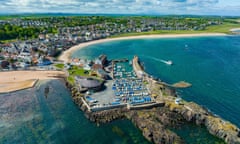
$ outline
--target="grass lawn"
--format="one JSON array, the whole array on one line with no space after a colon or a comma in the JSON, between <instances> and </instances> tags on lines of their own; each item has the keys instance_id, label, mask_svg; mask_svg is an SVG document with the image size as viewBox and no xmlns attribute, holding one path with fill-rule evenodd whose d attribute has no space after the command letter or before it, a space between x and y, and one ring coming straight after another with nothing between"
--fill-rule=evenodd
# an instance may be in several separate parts
<instances>
[{"instance_id":1,"label":"grass lawn","mask_svg":"<svg viewBox=\"0 0 240 144\"><path fill-rule=\"evenodd\" d=\"M83 76L89 76L89 72L91 72L83 69L83 68L76 67L78 66L74 66L68 70L69 74L69 75L78 76L76 75Z\"/></svg>"},{"instance_id":2,"label":"grass lawn","mask_svg":"<svg viewBox=\"0 0 240 144\"><path fill-rule=\"evenodd\" d=\"M64 68L64 64L55 64L54 66L60 69L63 69Z\"/></svg>"},{"instance_id":3,"label":"grass lawn","mask_svg":"<svg viewBox=\"0 0 240 144\"><path fill-rule=\"evenodd\" d=\"M240 28L240 24L228 23L224 23L223 25L219 25L207 27L205 31L208 32L216 32L230 34L230 32L231 34L230 29L236 28Z\"/></svg>"},{"instance_id":4,"label":"grass lawn","mask_svg":"<svg viewBox=\"0 0 240 144\"><path fill-rule=\"evenodd\" d=\"M69 77L67 79L69 83L74 84L74 77L77 76L89 76L90 71L85 70L82 68L76 67L78 66L74 66L68 70L69 74Z\"/></svg>"},{"instance_id":5,"label":"grass lawn","mask_svg":"<svg viewBox=\"0 0 240 144\"><path fill-rule=\"evenodd\" d=\"M116 35L110 37L108 38L113 38L129 36L147 35L158 34L190 34L207 33L222 33L231 34L230 29L235 28L240 28L240 24L237 24L226 22L224 24L220 25L216 25L207 27L205 30L196 31L182 30L162 30L154 31L144 32L136 33L138 32L132 33L127 33Z\"/></svg>"},{"instance_id":6,"label":"grass lawn","mask_svg":"<svg viewBox=\"0 0 240 144\"><path fill-rule=\"evenodd\" d=\"M99 77L95 76L88 75L92 72L91 71L85 70L82 68L75 66L72 67L72 68L68 70L69 74L69 77L67 79L69 83L74 84L75 80L74 82L74 77L77 76L89 77L90 78L96 79L102 82L104 80Z\"/></svg>"}]
</instances>

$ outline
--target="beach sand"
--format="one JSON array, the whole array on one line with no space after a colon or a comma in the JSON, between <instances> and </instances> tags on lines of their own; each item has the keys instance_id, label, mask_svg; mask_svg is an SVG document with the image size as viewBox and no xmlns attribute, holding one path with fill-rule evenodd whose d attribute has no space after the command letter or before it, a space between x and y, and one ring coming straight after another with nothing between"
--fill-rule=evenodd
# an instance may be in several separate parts
<instances>
[{"instance_id":1,"label":"beach sand","mask_svg":"<svg viewBox=\"0 0 240 144\"><path fill-rule=\"evenodd\" d=\"M232 32L237 31L240 31L240 28L234 28L229 30Z\"/></svg>"},{"instance_id":2,"label":"beach sand","mask_svg":"<svg viewBox=\"0 0 240 144\"><path fill-rule=\"evenodd\" d=\"M166 34L152 35L148 35L132 36L124 37L114 38L110 38L97 40L81 43L77 45L70 48L62 53L62 54L59 58L60 61L66 62L70 62L71 56L72 53L77 50L88 46L91 45L106 42L118 40L123 40L138 39L155 38L169 38L186 37L195 37L212 36L223 36L227 34L221 33L202 33L200 34Z\"/></svg>"},{"instance_id":3,"label":"beach sand","mask_svg":"<svg viewBox=\"0 0 240 144\"><path fill-rule=\"evenodd\" d=\"M2 93L11 92L28 88L33 87L38 80L57 79L61 77L65 77L65 73L61 71L10 71L8 72L0 72L0 93Z\"/></svg>"}]
</instances>

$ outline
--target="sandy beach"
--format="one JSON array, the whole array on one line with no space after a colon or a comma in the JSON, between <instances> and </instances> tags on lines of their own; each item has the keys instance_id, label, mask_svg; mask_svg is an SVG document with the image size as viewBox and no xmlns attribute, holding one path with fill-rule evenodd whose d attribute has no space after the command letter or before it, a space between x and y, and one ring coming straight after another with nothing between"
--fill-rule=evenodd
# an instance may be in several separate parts
<instances>
[{"instance_id":1,"label":"sandy beach","mask_svg":"<svg viewBox=\"0 0 240 144\"><path fill-rule=\"evenodd\" d=\"M123 37L115 38L111 38L96 40L82 43L78 45L74 46L67 50L63 52L61 56L60 55L59 60L66 62L69 62L70 60L71 54L75 51L82 48L87 47L87 46L96 44L101 43L112 41L119 40L125 40L136 39L157 38L169 38L186 37L195 37L212 36L223 36L227 34L221 33L201 33L199 34L167 34L151 35L147 35L133 36Z\"/></svg>"},{"instance_id":2,"label":"sandy beach","mask_svg":"<svg viewBox=\"0 0 240 144\"><path fill-rule=\"evenodd\" d=\"M58 79L60 77L64 77L65 75L65 73L61 71L10 71L8 72L0 72L0 93L3 93L15 91L28 88L33 87L38 80L54 79Z\"/></svg>"},{"instance_id":3,"label":"sandy beach","mask_svg":"<svg viewBox=\"0 0 240 144\"><path fill-rule=\"evenodd\" d=\"M232 32L237 31L240 31L240 28L234 28L229 30Z\"/></svg>"}]
</instances>

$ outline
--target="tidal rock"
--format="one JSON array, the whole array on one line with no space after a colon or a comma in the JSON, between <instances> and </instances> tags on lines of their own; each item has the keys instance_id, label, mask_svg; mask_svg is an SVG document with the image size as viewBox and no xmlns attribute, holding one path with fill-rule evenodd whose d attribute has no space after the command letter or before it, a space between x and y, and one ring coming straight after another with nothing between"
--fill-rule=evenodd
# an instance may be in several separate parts
<instances>
[{"instance_id":1,"label":"tidal rock","mask_svg":"<svg viewBox=\"0 0 240 144\"><path fill-rule=\"evenodd\" d=\"M170 111L176 112L182 115L185 119L186 120L190 122L193 122L199 125L204 125L211 134L218 137L219 138L223 139L226 143L231 144L240 144L239 129L234 125L229 122L222 119L214 115L205 109L200 106L196 104L191 102L189 103L185 103L185 105L177 105L172 102L171 104L170 102L165 105Z\"/></svg>"},{"instance_id":2,"label":"tidal rock","mask_svg":"<svg viewBox=\"0 0 240 144\"><path fill-rule=\"evenodd\" d=\"M130 116L133 123L141 130L142 130L143 136L150 141L156 144L174 144L172 143L179 144L184 143L182 139L173 132L168 129L160 122L155 120L153 115L150 114L150 115L144 112L138 111L134 111L130 113Z\"/></svg>"}]
</instances>

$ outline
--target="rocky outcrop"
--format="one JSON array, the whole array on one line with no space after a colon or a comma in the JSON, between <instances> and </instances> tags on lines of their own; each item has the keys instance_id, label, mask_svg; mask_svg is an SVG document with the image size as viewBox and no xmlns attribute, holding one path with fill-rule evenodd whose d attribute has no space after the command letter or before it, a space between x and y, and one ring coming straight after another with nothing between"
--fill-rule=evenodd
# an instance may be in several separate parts
<instances>
[{"instance_id":1,"label":"rocky outcrop","mask_svg":"<svg viewBox=\"0 0 240 144\"><path fill-rule=\"evenodd\" d=\"M175 118L176 118L177 121L176 115L172 117L168 117L170 116L166 109L162 108L156 108L158 109L144 110L136 111L132 111L127 114L127 116L141 131L142 129L143 136L150 141L157 144L180 144L185 142L177 135L173 132L168 129L167 126L172 125Z\"/></svg>"},{"instance_id":2,"label":"rocky outcrop","mask_svg":"<svg viewBox=\"0 0 240 144\"><path fill-rule=\"evenodd\" d=\"M184 103L184 105L177 105L172 102L168 102L167 101L166 106L169 110L177 113L183 116L185 120L196 123L198 125L204 125L212 135L214 135L224 140L225 140L226 143L231 144L240 144L240 138L239 133L240 131L238 127L234 125L227 121L225 121L222 119L214 115L205 109L198 105L194 103Z\"/></svg>"},{"instance_id":3,"label":"rocky outcrop","mask_svg":"<svg viewBox=\"0 0 240 144\"><path fill-rule=\"evenodd\" d=\"M227 122L222 121L221 119L216 117L207 111L196 104L192 103L188 103L184 105L177 105L172 102L166 102L166 105L162 107L159 107L146 110L129 110L126 108L120 108L114 109L95 112L89 112L87 108L82 101L82 95L78 91L78 90L67 83L66 85L72 94L72 98L74 102L84 112L86 117L91 121L97 123L97 124L110 122L116 119L128 118L130 120L142 131L144 137L150 141L157 144L173 144L171 143L180 144L185 142L177 135L173 132L168 129L168 127L177 127L186 121L190 122L194 122L199 125L205 125L209 132L214 135L225 140L228 144L238 144L240 143L239 139L240 133L239 129L235 126Z\"/></svg>"},{"instance_id":4,"label":"rocky outcrop","mask_svg":"<svg viewBox=\"0 0 240 144\"><path fill-rule=\"evenodd\" d=\"M125 118L125 113L129 112L128 111L128 109L124 108L119 108L115 109L107 110L95 112L88 112L90 111L85 112L85 115L89 120L98 124L101 123L105 123L113 121L113 120Z\"/></svg>"}]
</instances>

